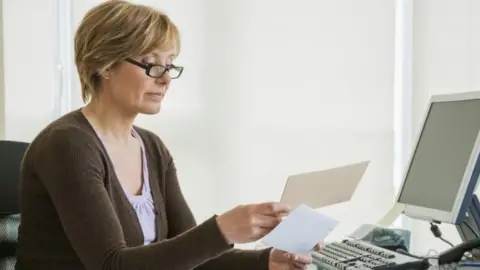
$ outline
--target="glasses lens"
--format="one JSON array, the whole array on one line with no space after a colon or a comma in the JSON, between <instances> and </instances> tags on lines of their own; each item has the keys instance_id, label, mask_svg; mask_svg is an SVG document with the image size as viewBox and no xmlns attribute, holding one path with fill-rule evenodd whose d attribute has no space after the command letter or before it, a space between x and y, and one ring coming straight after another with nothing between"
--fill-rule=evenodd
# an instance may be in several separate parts
<instances>
[{"instance_id":1,"label":"glasses lens","mask_svg":"<svg viewBox=\"0 0 480 270\"><path fill-rule=\"evenodd\" d=\"M181 74L181 69L180 67L172 66L170 70L169 69L169 74L172 79L178 78Z\"/></svg>"},{"instance_id":2,"label":"glasses lens","mask_svg":"<svg viewBox=\"0 0 480 270\"><path fill-rule=\"evenodd\" d=\"M166 68L162 66L152 66L149 72L149 75L156 78L162 77L164 75L165 71ZM182 69L181 67L171 66L169 69L168 73L171 78L173 79L177 78L181 75Z\"/></svg>"},{"instance_id":3,"label":"glasses lens","mask_svg":"<svg viewBox=\"0 0 480 270\"><path fill-rule=\"evenodd\" d=\"M165 67L159 66L152 66L149 71L149 75L153 77L159 78L159 77L163 76L165 69Z\"/></svg>"}]
</instances>

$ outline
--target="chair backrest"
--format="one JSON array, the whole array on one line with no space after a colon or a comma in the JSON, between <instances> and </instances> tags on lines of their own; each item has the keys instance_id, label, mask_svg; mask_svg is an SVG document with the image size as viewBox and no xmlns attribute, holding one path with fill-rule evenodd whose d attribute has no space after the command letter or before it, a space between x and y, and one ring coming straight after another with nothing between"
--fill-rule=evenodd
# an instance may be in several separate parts
<instances>
[{"instance_id":1,"label":"chair backrest","mask_svg":"<svg viewBox=\"0 0 480 270\"><path fill-rule=\"evenodd\" d=\"M0 270L13 270L15 265L15 256L18 233L18 227L20 223L19 186L19 178L21 162L29 144L24 142L8 141L0 141Z\"/></svg>"}]
</instances>

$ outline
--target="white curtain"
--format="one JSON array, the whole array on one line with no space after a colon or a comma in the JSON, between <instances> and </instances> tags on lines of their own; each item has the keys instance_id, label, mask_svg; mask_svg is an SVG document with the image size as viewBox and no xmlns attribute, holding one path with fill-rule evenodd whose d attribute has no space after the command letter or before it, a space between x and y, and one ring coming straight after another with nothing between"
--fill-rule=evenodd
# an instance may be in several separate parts
<instances>
[{"instance_id":1,"label":"white curtain","mask_svg":"<svg viewBox=\"0 0 480 270\"><path fill-rule=\"evenodd\" d=\"M363 160L371 160L371 164L352 202L323 210L343 222L333 237L344 235L363 223L375 222L389 209L393 199L394 41L394 2L382 0L303 0L294 2L283 0L242 1L226 0L169 0L161 1L145 0L140 2L164 9L179 26L183 41L182 52L176 63L185 66L183 77L173 83L159 115L139 117L138 124L155 132L165 141L175 158L183 191L199 221L239 204L279 199L286 179L291 174L322 169ZM53 114L55 81L53 56L55 20L51 19L55 9L53 0L11 0L4 3L6 105L7 137L29 140L51 120ZM72 1L72 30L76 27L85 12L100 0ZM82 106L77 75L72 67L72 109ZM319 190L318 196L329 191Z\"/></svg>"},{"instance_id":2,"label":"white curtain","mask_svg":"<svg viewBox=\"0 0 480 270\"><path fill-rule=\"evenodd\" d=\"M290 1L192 1L189 5L173 1L145 1L140 1L166 10L182 31L185 47L177 63L186 66L184 77L173 84L165 102L165 110L157 116L142 118L139 123L157 132L166 142L176 157L182 186L198 218L203 219L214 212L223 211L237 204L279 199L287 177L291 174L326 168L367 159L371 160L371 165L351 203L323 210L343 221L333 238L351 231L360 224L374 222L386 212L393 200L393 101L394 47L394 2L381 0L299 1L294 4ZM184 110L169 110L169 106L180 108L186 103L199 105L192 112L187 105ZM319 196L328 191L318 191Z\"/></svg>"}]
</instances>

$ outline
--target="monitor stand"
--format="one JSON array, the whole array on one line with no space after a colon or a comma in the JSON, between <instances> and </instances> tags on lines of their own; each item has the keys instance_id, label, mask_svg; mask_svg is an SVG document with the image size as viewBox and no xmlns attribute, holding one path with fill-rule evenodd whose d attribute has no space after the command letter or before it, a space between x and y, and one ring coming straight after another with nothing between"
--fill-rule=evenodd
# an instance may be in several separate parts
<instances>
[{"instance_id":1,"label":"monitor stand","mask_svg":"<svg viewBox=\"0 0 480 270\"><path fill-rule=\"evenodd\" d=\"M477 196L474 194L472 198L472 201L465 216L464 221L460 224L456 225L457 231L458 231L463 243L467 242L467 241L479 238L480 230L480 203ZM477 234L472 231L473 229Z\"/></svg>"}]
</instances>

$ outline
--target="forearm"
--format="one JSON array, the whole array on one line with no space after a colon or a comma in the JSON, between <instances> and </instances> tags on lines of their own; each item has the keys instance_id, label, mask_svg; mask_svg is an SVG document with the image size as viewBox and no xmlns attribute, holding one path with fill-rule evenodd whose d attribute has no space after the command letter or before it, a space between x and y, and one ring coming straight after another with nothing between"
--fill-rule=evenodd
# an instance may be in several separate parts
<instances>
[{"instance_id":1,"label":"forearm","mask_svg":"<svg viewBox=\"0 0 480 270\"><path fill-rule=\"evenodd\" d=\"M271 247L266 249L258 250L247 250L233 249L218 256L214 258L195 268L195 270L214 270L218 269L241 270L268 270L269 259L270 255Z\"/></svg>"},{"instance_id":2,"label":"forearm","mask_svg":"<svg viewBox=\"0 0 480 270\"><path fill-rule=\"evenodd\" d=\"M159 269L157 268L176 270L186 270L191 269L227 251L230 247L221 237L217 232L215 221L210 219L205 222L173 238L165 240L161 242L146 246L142 246L134 248L127 248L114 253L105 261L106 265L101 269ZM192 244L196 242L205 243L200 249L196 244Z\"/></svg>"}]
</instances>

